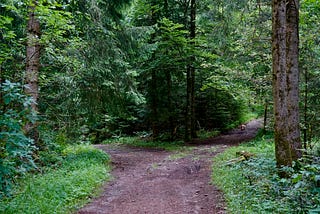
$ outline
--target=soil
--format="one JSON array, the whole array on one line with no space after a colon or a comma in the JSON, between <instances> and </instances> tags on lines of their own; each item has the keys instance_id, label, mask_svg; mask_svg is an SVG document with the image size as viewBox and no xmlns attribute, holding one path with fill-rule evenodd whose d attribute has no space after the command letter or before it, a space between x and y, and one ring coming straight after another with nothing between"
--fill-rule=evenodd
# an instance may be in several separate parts
<instances>
[{"instance_id":1,"label":"soil","mask_svg":"<svg viewBox=\"0 0 320 214\"><path fill-rule=\"evenodd\" d=\"M217 154L221 152L228 147L251 139L257 134L258 130L261 126L261 120L254 120L246 124L246 130L237 129L216 137L205 140L192 142L193 144L185 147L179 151L171 152L162 150L141 148L134 148L123 145L97 145L97 147L108 153L111 157L113 169L111 173L113 177L112 181L106 184L102 194L77 212L80 214L174 214L221 214L226 213L225 205L222 192L211 184L212 164L212 158Z\"/></svg>"}]
</instances>

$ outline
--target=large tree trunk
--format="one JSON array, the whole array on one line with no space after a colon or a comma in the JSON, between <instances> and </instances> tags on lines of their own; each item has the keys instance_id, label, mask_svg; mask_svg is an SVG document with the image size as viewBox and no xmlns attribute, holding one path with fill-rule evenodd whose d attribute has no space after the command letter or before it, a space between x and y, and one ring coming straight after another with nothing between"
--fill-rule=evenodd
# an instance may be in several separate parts
<instances>
[{"instance_id":1,"label":"large tree trunk","mask_svg":"<svg viewBox=\"0 0 320 214\"><path fill-rule=\"evenodd\" d=\"M274 109L275 125L274 123L275 141L275 153L278 166L291 166L292 162L291 149L289 139L288 127L287 120L288 116L287 95L286 62L286 50L287 52L286 43L286 0L273 0L273 10L272 25L273 31L272 40L273 74L273 87Z\"/></svg>"},{"instance_id":2,"label":"large tree trunk","mask_svg":"<svg viewBox=\"0 0 320 214\"><path fill-rule=\"evenodd\" d=\"M273 29L272 44L273 68L273 86L274 108L275 124L274 128L275 134L275 149L277 164L279 166L291 166L293 160L295 160L301 156L301 145L299 125L299 90L298 92L299 82L298 55L298 1L290 0L273 0L273 18L272 25Z\"/></svg>"},{"instance_id":3,"label":"large tree trunk","mask_svg":"<svg viewBox=\"0 0 320 214\"><path fill-rule=\"evenodd\" d=\"M299 0L287 0L287 14L286 19L287 25L286 29L287 53L287 72L288 94L288 127L290 136L291 151L292 159L296 160L302 157L302 146L300 137L299 116L299 62L298 64L299 56L299 35L298 31L299 13Z\"/></svg>"},{"instance_id":4,"label":"large tree trunk","mask_svg":"<svg viewBox=\"0 0 320 214\"><path fill-rule=\"evenodd\" d=\"M24 89L25 93L33 98L33 102L31 105L32 110L36 113L38 112L38 100L39 96L38 83L38 79L40 63L40 46L39 42L40 34L40 23L35 14L35 9L37 2L33 1L30 7L29 16L27 24L27 36L26 59L26 66L25 81L25 85ZM37 144L38 140L38 136L37 125L36 123L28 123L25 127L25 131Z\"/></svg>"}]
</instances>

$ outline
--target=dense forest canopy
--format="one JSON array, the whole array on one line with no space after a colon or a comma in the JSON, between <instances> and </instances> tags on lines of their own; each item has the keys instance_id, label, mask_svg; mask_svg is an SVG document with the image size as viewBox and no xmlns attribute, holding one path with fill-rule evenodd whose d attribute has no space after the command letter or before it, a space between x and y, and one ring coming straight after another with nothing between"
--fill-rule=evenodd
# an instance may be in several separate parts
<instances>
[{"instance_id":1,"label":"dense forest canopy","mask_svg":"<svg viewBox=\"0 0 320 214\"><path fill-rule=\"evenodd\" d=\"M265 129L272 129L272 55L271 51L272 27L272 5L270 0L217 0L213 1L177 0L41 0L2 0L0 4L0 72L1 89L0 94L0 122L1 126L0 143L1 167L7 170L0 171L1 177L10 177L13 173L27 171L34 166L33 154L42 150L49 150L63 144L75 142L87 142L98 143L109 138L115 138L126 135L140 135L155 140L182 140L191 141L202 130L218 130L222 132L246 122L248 113L254 112L266 117ZM300 108L302 132L306 148L312 144L306 144L320 135L319 105L320 101L318 97L320 53L319 38L320 2L316 0L300 0ZM6 188L7 183L1 183L1 188Z\"/></svg>"}]
</instances>

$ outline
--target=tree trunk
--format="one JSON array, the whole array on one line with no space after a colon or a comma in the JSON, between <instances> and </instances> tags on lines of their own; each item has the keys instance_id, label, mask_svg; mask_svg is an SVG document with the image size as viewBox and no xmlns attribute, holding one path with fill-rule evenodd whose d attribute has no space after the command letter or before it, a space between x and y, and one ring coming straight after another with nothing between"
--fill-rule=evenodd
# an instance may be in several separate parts
<instances>
[{"instance_id":1,"label":"tree trunk","mask_svg":"<svg viewBox=\"0 0 320 214\"><path fill-rule=\"evenodd\" d=\"M167 91L167 105L169 117L169 125L170 135L170 139L172 142L175 136L175 132L173 112L172 97L172 81L170 69L169 71L167 68L166 73Z\"/></svg>"},{"instance_id":2,"label":"tree trunk","mask_svg":"<svg viewBox=\"0 0 320 214\"><path fill-rule=\"evenodd\" d=\"M303 131L304 147L305 151L307 148L307 137L308 139L307 134L308 127L307 123L308 125L307 119L308 103L308 73L307 69L305 69L304 76L305 80L305 84L304 99L304 127Z\"/></svg>"},{"instance_id":3,"label":"tree trunk","mask_svg":"<svg viewBox=\"0 0 320 214\"><path fill-rule=\"evenodd\" d=\"M152 134L154 142L157 139L159 135L158 118L158 92L157 94L158 88L157 90L158 84L157 75L157 71L153 68L151 72L151 86L152 98L151 102L152 122ZM155 13L154 8L154 7L156 3L153 1L150 3L152 4L151 19L151 23L153 26L157 22ZM151 36L151 42L155 42L153 41L156 36L154 32ZM154 52L152 55L152 61L155 57Z\"/></svg>"},{"instance_id":4,"label":"tree trunk","mask_svg":"<svg viewBox=\"0 0 320 214\"><path fill-rule=\"evenodd\" d=\"M190 68L191 80L191 136L192 138L196 138L197 136L196 131L196 127L195 108L195 67L192 63ZM192 47L194 50L195 46L195 42L194 40L196 36L196 0L191 0L191 4L190 23L190 39L194 41L191 41ZM196 59L194 55L192 55L191 58L191 62L193 62L194 63Z\"/></svg>"},{"instance_id":5,"label":"tree trunk","mask_svg":"<svg viewBox=\"0 0 320 214\"><path fill-rule=\"evenodd\" d=\"M158 122L158 111L157 92L157 79L156 72L153 68L152 73L152 83L151 87L152 93L152 101L151 105L152 115L152 124L153 140L155 140L157 139L159 135Z\"/></svg>"},{"instance_id":6,"label":"tree trunk","mask_svg":"<svg viewBox=\"0 0 320 214\"><path fill-rule=\"evenodd\" d=\"M299 115L299 62L298 64L299 56L299 35L298 31L299 13L299 0L287 0L286 14L286 24L287 58L286 63L287 61L287 72L288 94L288 127L290 136L291 151L292 159L296 160L302 157L302 146L300 136L300 131L299 122L300 124Z\"/></svg>"},{"instance_id":7,"label":"tree trunk","mask_svg":"<svg viewBox=\"0 0 320 214\"><path fill-rule=\"evenodd\" d=\"M299 124L299 86L298 45L299 41L298 32L298 0L273 0L273 18L272 25L273 29L272 44L273 68L273 95L274 99L275 133L275 151L278 166L291 166L293 160L296 160L301 157L301 144Z\"/></svg>"},{"instance_id":8,"label":"tree trunk","mask_svg":"<svg viewBox=\"0 0 320 214\"><path fill-rule=\"evenodd\" d=\"M187 142L191 141L192 138L191 133L191 119L192 115L191 110L191 101L192 103L191 94L191 69L189 64L187 67L187 85L186 106L185 126L185 142Z\"/></svg>"},{"instance_id":9,"label":"tree trunk","mask_svg":"<svg viewBox=\"0 0 320 214\"><path fill-rule=\"evenodd\" d=\"M3 113L5 111L5 107L3 99L3 92L2 87L1 89L3 82L4 84L4 79L3 77L1 63L0 66L0 107Z\"/></svg>"},{"instance_id":10,"label":"tree trunk","mask_svg":"<svg viewBox=\"0 0 320 214\"><path fill-rule=\"evenodd\" d=\"M169 5L168 0L164 0L164 5L165 17L169 19Z\"/></svg>"},{"instance_id":11,"label":"tree trunk","mask_svg":"<svg viewBox=\"0 0 320 214\"><path fill-rule=\"evenodd\" d=\"M275 125L274 123L275 147L275 153L277 162L277 166L291 166L292 160L288 125L287 121L288 117L287 94L286 63L287 58L286 57L287 52L286 43L286 0L273 0L272 5L273 9L272 22L273 33L272 38L272 50L273 64L272 68L273 72L273 89L274 109Z\"/></svg>"},{"instance_id":12,"label":"tree trunk","mask_svg":"<svg viewBox=\"0 0 320 214\"><path fill-rule=\"evenodd\" d=\"M195 68L193 64L195 60L195 57L193 53L192 56L188 59L190 59L190 63L187 67L187 101L186 116L185 141L187 142L191 140L196 137L196 131L195 127L196 123L195 116ZM193 49L194 47L194 41L196 34L196 0L191 0L190 3L190 35L191 45Z\"/></svg>"},{"instance_id":13,"label":"tree trunk","mask_svg":"<svg viewBox=\"0 0 320 214\"><path fill-rule=\"evenodd\" d=\"M39 42L40 34L40 23L35 14L35 10L37 3L36 1L33 1L31 6L29 8L29 16L27 24L27 36L26 59L26 66L25 81L25 85L24 89L25 93L33 98L33 102L31 105L32 110L36 113L38 112L38 100L39 96L38 83L38 79L40 63L40 46ZM37 144L38 140L38 136L37 125L36 123L28 123L25 127L25 131Z\"/></svg>"},{"instance_id":14,"label":"tree trunk","mask_svg":"<svg viewBox=\"0 0 320 214\"><path fill-rule=\"evenodd\" d=\"M193 138L197 138L196 127L195 107L195 68L193 65L191 68L191 137ZM192 57L193 61L192 59L193 63L195 61L195 57Z\"/></svg>"},{"instance_id":15,"label":"tree trunk","mask_svg":"<svg viewBox=\"0 0 320 214\"><path fill-rule=\"evenodd\" d=\"M170 139L172 141L174 140L176 133L176 131L174 125L174 120L173 113L172 108L173 110L172 99L172 80L170 68L165 70L166 75L167 89L167 105L169 117L169 121ZM164 9L165 17L168 18L169 18L169 5L168 0L164 0ZM166 51L166 54L168 54L168 51Z\"/></svg>"},{"instance_id":16,"label":"tree trunk","mask_svg":"<svg viewBox=\"0 0 320 214\"><path fill-rule=\"evenodd\" d=\"M268 102L269 101L265 100L264 115L263 130L264 133L266 133L267 120L268 112Z\"/></svg>"}]
</instances>

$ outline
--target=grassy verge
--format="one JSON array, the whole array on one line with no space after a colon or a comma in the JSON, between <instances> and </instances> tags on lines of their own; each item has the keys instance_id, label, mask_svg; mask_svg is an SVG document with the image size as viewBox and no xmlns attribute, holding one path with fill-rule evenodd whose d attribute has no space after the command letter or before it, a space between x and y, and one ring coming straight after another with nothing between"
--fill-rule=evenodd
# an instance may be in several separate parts
<instances>
[{"instance_id":1,"label":"grassy verge","mask_svg":"<svg viewBox=\"0 0 320 214\"><path fill-rule=\"evenodd\" d=\"M87 202L93 196L92 194L97 192L100 185L109 178L109 171L108 164L109 158L105 153L90 146L70 146L63 151L65 156L60 165L55 169L51 168L47 169L44 173L35 175L29 175L19 181L14 192L14 197L0 201L0 213L21 213L25 214L32 213L71 213Z\"/></svg>"},{"instance_id":2,"label":"grassy verge","mask_svg":"<svg viewBox=\"0 0 320 214\"><path fill-rule=\"evenodd\" d=\"M224 193L229 213L235 214L242 213L248 214L253 213L320 213L320 190L316 178L320 176L319 173L320 166L317 164L306 163L302 164L296 169L290 168L291 177L286 179L278 177L274 155L274 148L272 136L263 136L251 142L227 149L224 153L218 155L214 158L213 173L212 177L213 181ZM246 161L229 161L237 159L236 153L240 151L244 151L256 154L252 158Z\"/></svg>"},{"instance_id":3,"label":"grassy verge","mask_svg":"<svg viewBox=\"0 0 320 214\"><path fill-rule=\"evenodd\" d=\"M142 138L138 137L118 137L120 138L113 139L109 139L104 141L103 143L106 144L122 144L135 147L149 148L162 149L170 151L180 150L181 148L185 147L185 145L183 141L175 141L171 142L165 141L151 141L147 139L146 140Z\"/></svg>"}]
</instances>

